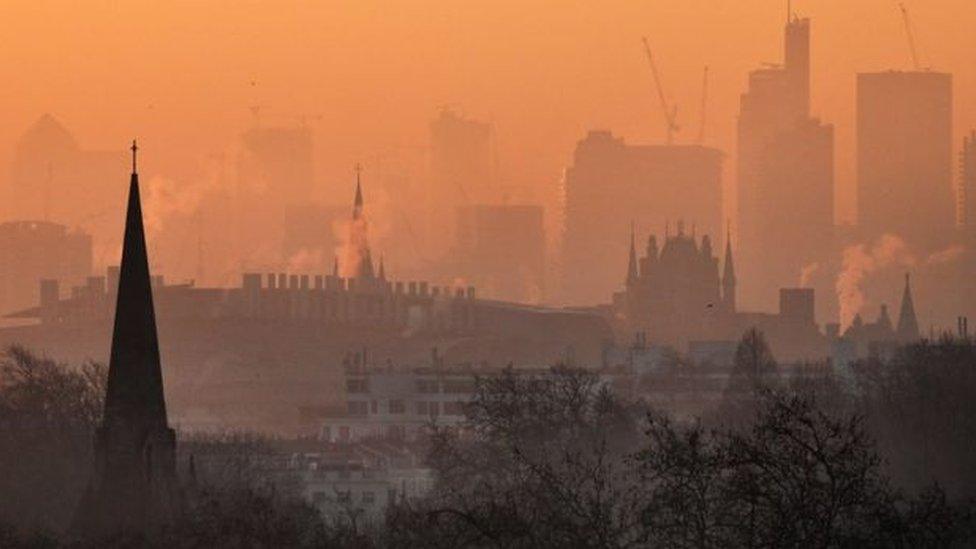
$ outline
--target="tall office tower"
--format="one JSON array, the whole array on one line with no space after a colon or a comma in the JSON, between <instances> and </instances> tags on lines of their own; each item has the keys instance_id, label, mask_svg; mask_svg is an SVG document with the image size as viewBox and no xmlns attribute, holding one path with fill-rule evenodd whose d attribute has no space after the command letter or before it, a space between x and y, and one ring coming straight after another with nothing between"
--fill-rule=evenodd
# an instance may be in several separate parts
<instances>
[{"instance_id":1,"label":"tall office tower","mask_svg":"<svg viewBox=\"0 0 976 549\"><path fill-rule=\"evenodd\" d=\"M491 298L527 303L540 303L545 296L545 264L546 252L543 207L536 205L479 205L457 208L456 275L464 278L466 282L477 287L480 295Z\"/></svg>"},{"instance_id":2,"label":"tall office tower","mask_svg":"<svg viewBox=\"0 0 976 549\"><path fill-rule=\"evenodd\" d=\"M313 142L311 130L306 127L275 127L257 126L245 131L241 138L242 147L237 166L238 178L235 201L235 232L240 260L251 268L268 267L285 259L286 215L291 207L309 202L312 194L314 181Z\"/></svg>"},{"instance_id":3,"label":"tall office tower","mask_svg":"<svg viewBox=\"0 0 976 549\"><path fill-rule=\"evenodd\" d=\"M429 173L431 178L428 199L428 236L430 252L443 252L454 243L455 213L459 207L498 202L501 198L496 185L494 153L492 147L492 129L490 124L465 118L448 109L443 109L430 125Z\"/></svg>"},{"instance_id":4,"label":"tall office tower","mask_svg":"<svg viewBox=\"0 0 976 549\"><path fill-rule=\"evenodd\" d=\"M565 179L565 228L562 245L562 300L572 304L605 303L619 287L620 258L627 257L627 238L635 222L639 230L660 231L670 222L676 225L679 220L702 234L719 234L723 231L721 180L723 154L719 150L695 145L633 146L605 131L592 131L576 146L573 165L567 169Z\"/></svg>"},{"instance_id":5,"label":"tall office tower","mask_svg":"<svg viewBox=\"0 0 976 549\"><path fill-rule=\"evenodd\" d=\"M16 143L11 160L8 184L4 192L3 209L6 219L12 221L52 221L72 227L81 227L101 244L118 243L118 228L122 222L122 215L104 207L124 199L124 190L111 183L117 174L117 167L125 158L124 151L106 151L85 149L67 128L51 115L45 114L33 123L21 136Z\"/></svg>"},{"instance_id":6,"label":"tall office tower","mask_svg":"<svg viewBox=\"0 0 976 549\"><path fill-rule=\"evenodd\" d=\"M952 79L950 74L927 72L890 72L857 74L857 137L858 183L857 192L858 222L863 237L869 239L888 233L899 236L918 251L931 251L945 244L951 238L956 217L951 175L952 153Z\"/></svg>"},{"instance_id":7,"label":"tall office tower","mask_svg":"<svg viewBox=\"0 0 976 549\"><path fill-rule=\"evenodd\" d=\"M761 69L750 72L748 89L741 97L738 125L738 211L740 258L738 265L744 276L739 298L751 306L773 306L774 293L767 289L795 285L804 266L822 260L830 250L834 227L833 212L833 127L810 117L810 20L791 16L785 27L785 64Z\"/></svg>"},{"instance_id":8,"label":"tall office tower","mask_svg":"<svg viewBox=\"0 0 976 549\"><path fill-rule=\"evenodd\" d=\"M43 279L59 280L67 285L81 285L92 273L92 236L78 230L70 230L65 226L48 222L23 221L0 223L0 312L5 313L28 307L39 301L39 281Z\"/></svg>"},{"instance_id":9,"label":"tall office tower","mask_svg":"<svg viewBox=\"0 0 976 549\"><path fill-rule=\"evenodd\" d=\"M971 131L970 135L964 138L960 159L960 177L958 185L957 206L957 223L962 232L965 239L970 243L976 236L976 131Z\"/></svg>"}]
</instances>

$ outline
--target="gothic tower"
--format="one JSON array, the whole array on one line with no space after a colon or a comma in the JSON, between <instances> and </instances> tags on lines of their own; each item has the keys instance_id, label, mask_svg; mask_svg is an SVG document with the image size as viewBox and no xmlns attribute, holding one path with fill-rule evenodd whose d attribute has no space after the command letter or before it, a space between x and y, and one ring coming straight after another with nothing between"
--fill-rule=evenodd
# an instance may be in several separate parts
<instances>
[{"instance_id":1,"label":"gothic tower","mask_svg":"<svg viewBox=\"0 0 976 549\"><path fill-rule=\"evenodd\" d=\"M75 532L86 538L143 533L172 519L178 504L175 470L175 432L168 425L153 302L136 167L136 145L133 141L133 167L130 184L107 386L102 422L96 433L94 474L76 512L74 526Z\"/></svg>"},{"instance_id":2,"label":"gothic tower","mask_svg":"<svg viewBox=\"0 0 976 549\"><path fill-rule=\"evenodd\" d=\"M345 251L344 265L345 275L351 278L372 280L375 276L368 238L368 222L364 212L364 202L361 181L361 166L357 164L356 169L357 180L352 219L350 224L349 235L349 241Z\"/></svg>"},{"instance_id":3,"label":"gothic tower","mask_svg":"<svg viewBox=\"0 0 976 549\"><path fill-rule=\"evenodd\" d=\"M906 272L905 279L905 284L896 332L898 340L904 343L910 343L918 340L920 336L910 285L910 276Z\"/></svg>"},{"instance_id":4,"label":"gothic tower","mask_svg":"<svg viewBox=\"0 0 976 549\"><path fill-rule=\"evenodd\" d=\"M731 244L731 236L729 231L727 237L723 271L722 282L722 300L724 308L728 313L734 313L736 310L736 278L734 268Z\"/></svg>"}]
</instances>

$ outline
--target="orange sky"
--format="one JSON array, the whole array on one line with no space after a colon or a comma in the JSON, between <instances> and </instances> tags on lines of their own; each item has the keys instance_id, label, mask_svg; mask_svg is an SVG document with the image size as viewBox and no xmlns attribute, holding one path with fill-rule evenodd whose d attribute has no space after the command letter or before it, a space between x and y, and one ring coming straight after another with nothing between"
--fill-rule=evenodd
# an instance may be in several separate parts
<instances>
[{"instance_id":1,"label":"orange sky","mask_svg":"<svg viewBox=\"0 0 976 549\"><path fill-rule=\"evenodd\" d=\"M503 170L510 181L537 196L556 183L576 141L591 127L608 128L632 141L661 140L663 129L652 84L640 46L640 35L648 35L672 98L678 103L686 141L696 133L702 66L712 66L707 141L734 155L735 114L747 71L766 61L780 61L784 3L778 0L507 1L205 2L48 2L7 0L0 5L0 162L5 165L15 138L42 112L55 113L88 148L120 148L135 134L143 141L145 171L189 164L226 147L250 121L248 105L263 104L266 112L283 115L319 113L323 119L316 123L318 168L323 183L347 199L348 189L335 186L357 160L377 155L419 156L426 143L427 124L440 104L455 105L471 116L495 121ZM894 0L795 0L795 10L814 19L814 112L837 127L841 213L850 216L853 161L854 72L909 67L908 49L897 4ZM955 73L956 135L976 124L976 5L970 0L907 0L924 64Z\"/></svg>"}]
</instances>

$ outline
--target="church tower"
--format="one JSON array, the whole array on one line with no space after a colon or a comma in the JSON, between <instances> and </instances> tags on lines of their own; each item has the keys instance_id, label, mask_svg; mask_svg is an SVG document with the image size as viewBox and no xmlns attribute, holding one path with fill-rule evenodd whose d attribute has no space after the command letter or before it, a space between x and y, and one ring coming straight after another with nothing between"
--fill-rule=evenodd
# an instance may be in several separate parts
<instances>
[{"instance_id":1,"label":"church tower","mask_svg":"<svg viewBox=\"0 0 976 549\"><path fill-rule=\"evenodd\" d=\"M364 202L361 181L361 166L357 164L356 169L356 189L353 212L349 233L349 241L345 251L345 262L344 269L350 278L371 280L375 278L375 273L368 240L368 223L364 211Z\"/></svg>"},{"instance_id":2,"label":"church tower","mask_svg":"<svg viewBox=\"0 0 976 549\"><path fill-rule=\"evenodd\" d=\"M910 343L918 340L920 336L910 285L910 276L906 272L905 279L905 284L896 332L898 340L903 343Z\"/></svg>"},{"instance_id":3,"label":"church tower","mask_svg":"<svg viewBox=\"0 0 976 549\"><path fill-rule=\"evenodd\" d=\"M137 147L133 141L132 150L133 166L130 183L104 412L95 440L95 471L76 512L74 530L78 535L91 539L118 534L139 534L169 521L174 517L178 503L175 469L176 432L168 426L150 276L141 208L136 160Z\"/></svg>"},{"instance_id":4,"label":"church tower","mask_svg":"<svg viewBox=\"0 0 976 549\"><path fill-rule=\"evenodd\" d=\"M639 277L637 253L636 252L635 229L632 222L629 253L628 260L628 267L626 281L626 287L629 289L635 286Z\"/></svg>"},{"instance_id":5,"label":"church tower","mask_svg":"<svg viewBox=\"0 0 976 549\"><path fill-rule=\"evenodd\" d=\"M723 270L722 283L722 300L724 309L729 313L734 313L736 310L736 278L734 268L731 244L731 236L730 231L727 231L726 245Z\"/></svg>"}]
</instances>

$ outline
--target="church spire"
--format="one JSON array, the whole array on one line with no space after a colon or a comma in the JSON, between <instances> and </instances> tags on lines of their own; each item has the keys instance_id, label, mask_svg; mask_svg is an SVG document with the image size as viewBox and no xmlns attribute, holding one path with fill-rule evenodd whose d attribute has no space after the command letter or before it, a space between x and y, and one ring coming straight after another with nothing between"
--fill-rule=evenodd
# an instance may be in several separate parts
<instances>
[{"instance_id":1,"label":"church spire","mask_svg":"<svg viewBox=\"0 0 976 549\"><path fill-rule=\"evenodd\" d=\"M629 287L636 283L639 276L637 263L635 233L634 223L632 221L631 226L631 233L629 253L627 278L626 279L626 283Z\"/></svg>"},{"instance_id":2,"label":"church spire","mask_svg":"<svg viewBox=\"0 0 976 549\"><path fill-rule=\"evenodd\" d=\"M379 263L378 278L382 281L386 281L386 276L385 272L384 259L383 255L381 254Z\"/></svg>"},{"instance_id":3,"label":"church spire","mask_svg":"<svg viewBox=\"0 0 976 549\"><path fill-rule=\"evenodd\" d=\"M354 203L354 209L353 218L358 219L361 217L364 203L361 184L361 178L362 166L357 163L355 168L356 174L356 191Z\"/></svg>"},{"instance_id":4,"label":"church spire","mask_svg":"<svg viewBox=\"0 0 976 549\"><path fill-rule=\"evenodd\" d=\"M736 277L734 268L733 255L731 245L731 229L727 227L726 245L723 269L722 284L722 297L726 310L730 312L734 312L736 308L736 298L735 294L736 288Z\"/></svg>"},{"instance_id":5,"label":"church spire","mask_svg":"<svg viewBox=\"0 0 976 549\"><path fill-rule=\"evenodd\" d=\"M905 284L899 316L897 328L897 336L900 341L904 343L912 342L918 339L920 335L911 291L910 280L910 275L906 272L905 279Z\"/></svg>"},{"instance_id":6,"label":"church spire","mask_svg":"<svg viewBox=\"0 0 976 549\"><path fill-rule=\"evenodd\" d=\"M138 418L154 425L165 426L167 422L148 258L142 215L137 166L137 145L134 140L131 147L133 170L130 183L112 343L105 409L105 421Z\"/></svg>"},{"instance_id":7,"label":"church spire","mask_svg":"<svg viewBox=\"0 0 976 549\"><path fill-rule=\"evenodd\" d=\"M134 140L132 146L132 172L130 181L107 383L103 416L95 440L95 473L75 515L73 528L78 534L88 538L107 536L120 532L142 532L173 519L178 503L175 475L175 433L168 425L148 259L142 215L136 159L138 148Z\"/></svg>"}]
</instances>

